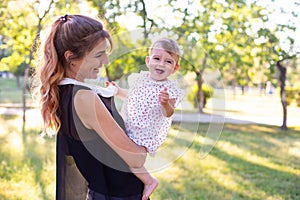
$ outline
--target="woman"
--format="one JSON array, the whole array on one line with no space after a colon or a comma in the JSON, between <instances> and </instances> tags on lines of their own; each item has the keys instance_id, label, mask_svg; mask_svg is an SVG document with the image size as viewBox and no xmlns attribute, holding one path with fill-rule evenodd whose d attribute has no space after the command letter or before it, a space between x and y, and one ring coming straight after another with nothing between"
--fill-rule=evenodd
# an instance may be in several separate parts
<instances>
[{"instance_id":1,"label":"woman","mask_svg":"<svg viewBox=\"0 0 300 200\"><path fill-rule=\"evenodd\" d=\"M142 200L143 183L130 172L130 167L142 167L145 161L146 155L145 148L137 145L129 139L121 127L124 127L120 117L115 108L112 97L98 95L91 89L83 85L84 79L96 79L102 65L108 63L107 52L108 48L112 49L112 41L110 36L99 21L82 15L66 15L56 20L52 25L50 32L44 43L42 62L37 68L37 75L40 85L39 89L41 109L44 125L44 132L50 134L57 134L57 169L56 200L74 199L119 200Z\"/></svg>"}]
</instances>

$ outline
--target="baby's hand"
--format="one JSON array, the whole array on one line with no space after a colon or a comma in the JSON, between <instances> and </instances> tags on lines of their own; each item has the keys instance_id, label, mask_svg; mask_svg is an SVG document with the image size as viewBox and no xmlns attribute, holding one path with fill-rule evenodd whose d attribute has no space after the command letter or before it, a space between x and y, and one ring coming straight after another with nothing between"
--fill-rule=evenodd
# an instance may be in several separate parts
<instances>
[{"instance_id":1,"label":"baby's hand","mask_svg":"<svg viewBox=\"0 0 300 200\"><path fill-rule=\"evenodd\" d=\"M164 88L161 92L160 90L159 97L159 102L160 102L162 106L167 105L169 101L169 94L167 90L167 88Z\"/></svg>"},{"instance_id":2,"label":"baby's hand","mask_svg":"<svg viewBox=\"0 0 300 200\"><path fill-rule=\"evenodd\" d=\"M110 84L114 86L118 87L116 83L114 81L108 82L110 81L105 81L105 87L108 87Z\"/></svg>"},{"instance_id":3,"label":"baby's hand","mask_svg":"<svg viewBox=\"0 0 300 200\"><path fill-rule=\"evenodd\" d=\"M171 99L169 98L169 94L167 90L167 88L165 88L160 92L159 97L159 101L161 105L163 114L165 117L169 117L173 115L174 111L175 98L174 100L173 98Z\"/></svg>"},{"instance_id":4,"label":"baby's hand","mask_svg":"<svg viewBox=\"0 0 300 200\"><path fill-rule=\"evenodd\" d=\"M105 81L105 86L106 88L110 87L114 87L118 89L116 90L122 89L117 85L118 84L113 81L109 82L110 81Z\"/></svg>"}]
</instances>

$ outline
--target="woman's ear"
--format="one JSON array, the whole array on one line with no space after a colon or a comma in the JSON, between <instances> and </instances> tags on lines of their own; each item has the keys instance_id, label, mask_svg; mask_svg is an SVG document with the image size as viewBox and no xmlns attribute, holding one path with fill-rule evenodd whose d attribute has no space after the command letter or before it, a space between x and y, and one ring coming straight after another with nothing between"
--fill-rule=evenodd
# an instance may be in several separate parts
<instances>
[{"instance_id":1,"label":"woman's ear","mask_svg":"<svg viewBox=\"0 0 300 200\"><path fill-rule=\"evenodd\" d=\"M71 61L71 57L74 55L71 51L67 50L69 51L65 51L64 56L66 61L70 66Z\"/></svg>"}]
</instances>

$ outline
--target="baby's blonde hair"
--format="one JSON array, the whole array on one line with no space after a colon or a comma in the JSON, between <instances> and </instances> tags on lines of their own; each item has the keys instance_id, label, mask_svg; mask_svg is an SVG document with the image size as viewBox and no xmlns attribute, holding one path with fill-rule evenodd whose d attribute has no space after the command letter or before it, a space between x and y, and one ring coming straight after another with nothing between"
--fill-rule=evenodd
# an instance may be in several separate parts
<instances>
[{"instance_id":1,"label":"baby's blonde hair","mask_svg":"<svg viewBox=\"0 0 300 200\"><path fill-rule=\"evenodd\" d=\"M149 50L149 54L151 54L153 49L162 49L166 51L175 59L177 65L178 64L181 56L180 55L180 50L179 46L176 41L173 40L169 38L162 38L160 39L159 39L154 42Z\"/></svg>"}]
</instances>

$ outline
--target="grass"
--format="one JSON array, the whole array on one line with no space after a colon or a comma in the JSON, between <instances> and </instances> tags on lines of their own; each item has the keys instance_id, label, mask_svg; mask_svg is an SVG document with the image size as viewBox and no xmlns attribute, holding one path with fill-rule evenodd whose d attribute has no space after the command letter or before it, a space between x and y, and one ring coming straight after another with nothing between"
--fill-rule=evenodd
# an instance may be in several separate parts
<instances>
[{"instance_id":1,"label":"grass","mask_svg":"<svg viewBox=\"0 0 300 200\"><path fill-rule=\"evenodd\" d=\"M205 146L204 141L209 125L205 124L189 124L185 126L175 123L166 142L162 149L169 147L168 154L161 157L171 158L173 152L180 152L178 158L169 160L168 165L152 173L158 178L160 185L152 196L153 200L213 200L217 199L230 200L259 200L263 199L276 200L295 200L300 198L300 127L294 127L287 131L281 131L278 127L259 125L242 125L226 124L219 139L214 147L205 157L201 152ZM1 115L0 123L4 125L0 129L0 199L11 200L22 199L53 200L55 192L55 138L43 138L39 137L40 127L35 124L28 124L26 130L22 135L21 126L21 116L7 116ZM197 136L195 137L195 127L197 127Z\"/></svg>"},{"instance_id":2,"label":"grass","mask_svg":"<svg viewBox=\"0 0 300 200\"><path fill-rule=\"evenodd\" d=\"M218 141L214 147L206 157L200 157L201 150L204 146L204 138L208 125L200 124L198 134L189 150L169 168L163 171L154 174L160 181L160 186L154 194L152 199L201 199L205 200L209 199L213 200L218 199L238 200L249 199L295 200L300 198L300 128L293 128L286 132L281 130L277 127L272 126L254 125L244 125L226 124ZM187 129L181 131L189 133L194 132Z\"/></svg>"},{"instance_id":3,"label":"grass","mask_svg":"<svg viewBox=\"0 0 300 200\"><path fill-rule=\"evenodd\" d=\"M19 89L17 86L17 82L15 78L1 78L0 76L0 103L3 104L9 104L14 103L21 104L22 100L22 92L23 78L20 78L20 83L21 85ZM26 98L27 102L28 102L32 103L32 99L28 92L27 91Z\"/></svg>"},{"instance_id":4,"label":"grass","mask_svg":"<svg viewBox=\"0 0 300 200\"><path fill-rule=\"evenodd\" d=\"M0 120L1 125L0 132L0 199L6 200L26 200L30 199L32 200L36 199L37 200L41 199L48 200L54 199L55 183L55 139L43 138L39 137L40 129L39 127L32 127L33 124L29 125L27 131L22 134L22 118L19 116L7 116L1 115Z\"/></svg>"}]
</instances>

